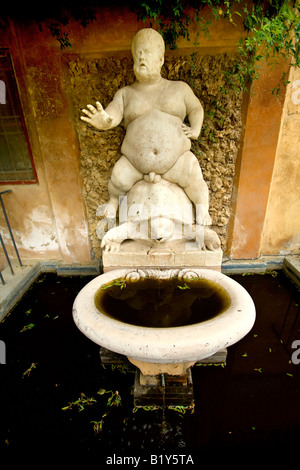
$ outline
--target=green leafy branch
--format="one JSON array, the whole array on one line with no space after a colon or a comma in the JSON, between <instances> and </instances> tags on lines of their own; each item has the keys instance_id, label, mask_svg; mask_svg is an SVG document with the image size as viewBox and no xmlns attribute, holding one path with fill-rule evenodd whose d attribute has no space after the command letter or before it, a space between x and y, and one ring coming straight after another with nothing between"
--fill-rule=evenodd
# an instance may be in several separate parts
<instances>
[{"instance_id":1,"label":"green leafy branch","mask_svg":"<svg viewBox=\"0 0 300 470\"><path fill-rule=\"evenodd\" d=\"M170 49L174 49L177 47L176 43L179 37L189 39L189 29L191 22L191 17L185 7L185 2L181 0L173 0L168 2L161 0L150 0L142 2L132 1L129 4L136 14L138 20L142 20L144 22L149 21L151 27L156 26L157 30L162 34L166 43Z\"/></svg>"},{"instance_id":2,"label":"green leafy branch","mask_svg":"<svg viewBox=\"0 0 300 470\"><path fill-rule=\"evenodd\" d=\"M238 44L238 54L233 70L226 73L227 83L237 90L248 90L248 84L258 78L260 64L263 58L272 66L279 63L283 58L289 65L297 67L300 65L300 7L299 0L271 0L267 1L257 0L252 2L239 0L187 0L183 1L177 0L170 0L166 3L161 0L150 0L139 2L132 0L130 4L136 13L139 20L150 22L150 26L154 25L164 38L167 45L170 49L175 49L179 38L190 40L190 26L193 19L198 29L194 45L199 45L199 32L207 36L215 21L225 19L234 25L237 17L242 18L246 37L241 38ZM283 72L282 77L272 93L279 94L281 87L288 83L287 73ZM206 7L206 15L201 14Z\"/></svg>"},{"instance_id":3,"label":"green leafy branch","mask_svg":"<svg viewBox=\"0 0 300 470\"><path fill-rule=\"evenodd\" d=\"M244 26L248 33L246 39L240 39L238 47L239 51L239 56L236 62L236 66L237 72L240 72L242 88L244 88L247 81L251 82L259 76L259 64L264 58L270 67L281 63L283 58L290 66L299 67L300 63L300 15L300 4L296 5L289 1L284 0L280 1L270 2L269 8L265 10L261 2L254 4L249 10L248 6L244 6L245 19ZM272 92L278 95L282 87L288 83L287 76L287 72L283 72L279 82Z\"/></svg>"},{"instance_id":4,"label":"green leafy branch","mask_svg":"<svg viewBox=\"0 0 300 470\"><path fill-rule=\"evenodd\" d=\"M168 48L173 49L177 48L178 39L183 38L190 41L191 25L195 24L197 29L193 44L198 47L201 34L208 35L217 20L228 21L235 26L237 19L243 23L244 33L237 45L238 49L235 65L230 73L226 73L227 83L237 90L247 90L250 83L258 77L261 62L264 58L271 67L283 60L290 66L300 67L300 5L299 0L170 0L128 0L127 4L130 10L135 12L137 19L146 23L158 30L162 35ZM56 38L62 49L72 46L66 28L71 18L85 28L96 20L97 4L68 2L66 7L52 4L43 10L43 14L34 11L34 18L41 30L45 27L49 29L52 36ZM277 95L281 88L288 83L287 73L283 72L281 79L273 91Z\"/></svg>"}]
</instances>

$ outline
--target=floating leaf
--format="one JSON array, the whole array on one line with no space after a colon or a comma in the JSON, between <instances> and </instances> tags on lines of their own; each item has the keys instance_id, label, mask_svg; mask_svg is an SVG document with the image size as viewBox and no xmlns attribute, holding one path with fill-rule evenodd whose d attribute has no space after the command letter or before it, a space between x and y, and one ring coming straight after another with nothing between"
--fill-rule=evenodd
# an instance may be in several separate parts
<instances>
[{"instance_id":1,"label":"floating leaf","mask_svg":"<svg viewBox=\"0 0 300 470\"><path fill-rule=\"evenodd\" d=\"M118 391L114 392L116 393L111 392L112 394L110 398L108 399L107 404L109 406L119 406L121 403L121 396L120 396Z\"/></svg>"},{"instance_id":2,"label":"floating leaf","mask_svg":"<svg viewBox=\"0 0 300 470\"><path fill-rule=\"evenodd\" d=\"M23 373L22 378L23 378L30 375L32 370L36 368L37 363L32 363L30 367Z\"/></svg>"},{"instance_id":3,"label":"floating leaf","mask_svg":"<svg viewBox=\"0 0 300 470\"><path fill-rule=\"evenodd\" d=\"M32 323L31 323L27 325L22 328L23 329L19 331L22 332L23 332L33 328L35 325Z\"/></svg>"},{"instance_id":4,"label":"floating leaf","mask_svg":"<svg viewBox=\"0 0 300 470\"><path fill-rule=\"evenodd\" d=\"M176 286L181 290L191 289L190 288L185 282L184 286L178 286L180 285Z\"/></svg>"},{"instance_id":5,"label":"floating leaf","mask_svg":"<svg viewBox=\"0 0 300 470\"><path fill-rule=\"evenodd\" d=\"M85 406L87 405L91 405L91 404L96 402L97 401L93 398L85 397L87 396L83 393L82 392L79 399L78 399L73 402L69 402L68 406L63 407L62 410L65 410L72 409L73 406L78 406L79 408L79 412L83 411Z\"/></svg>"},{"instance_id":6,"label":"floating leaf","mask_svg":"<svg viewBox=\"0 0 300 470\"><path fill-rule=\"evenodd\" d=\"M93 429L96 434L101 432L103 427L103 422L104 420L103 419L99 421L90 421L91 424L93 424Z\"/></svg>"}]
</instances>

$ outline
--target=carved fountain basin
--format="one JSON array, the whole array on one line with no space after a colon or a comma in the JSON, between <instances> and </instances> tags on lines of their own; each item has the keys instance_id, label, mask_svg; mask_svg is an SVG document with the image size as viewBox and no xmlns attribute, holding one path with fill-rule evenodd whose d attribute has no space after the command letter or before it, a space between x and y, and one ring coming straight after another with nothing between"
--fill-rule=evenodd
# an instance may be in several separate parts
<instances>
[{"instance_id":1,"label":"carved fountain basin","mask_svg":"<svg viewBox=\"0 0 300 470\"><path fill-rule=\"evenodd\" d=\"M241 340L251 329L255 320L255 307L252 299L246 290L239 284L229 277L217 271L209 269L184 269L180 270L160 269L130 269L126 268L109 271L97 277L87 284L78 294L73 304L73 318L80 331L95 343L111 351L124 355L146 375L154 375L158 373L167 373L180 376L188 367L196 362L211 356L217 352ZM135 321L130 323L122 320L122 312L120 306L114 307L119 311L117 316L105 311L97 299L100 292L110 286L119 289L121 300L127 297L121 287L129 283L133 284L144 279L154 279L159 280L174 279L182 286L180 290L184 292L184 287L189 280L200 282L210 282L212 290L222 291L225 296L225 300L218 311L213 312L213 315L206 315L204 319L194 317L190 322L180 319L180 310L188 310L192 302L188 301L188 308L182 306L179 299L172 294L175 310L168 303L164 308L166 318L171 309L171 317L177 314L177 321L168 324L165 318L161 323L151 323L152 316L148 309L149 323L141 321L140 325ZM131 301L135 302L134 296L130 294ZM197 310L201 310L200 303Z\"/></svg>"}]
</instances>

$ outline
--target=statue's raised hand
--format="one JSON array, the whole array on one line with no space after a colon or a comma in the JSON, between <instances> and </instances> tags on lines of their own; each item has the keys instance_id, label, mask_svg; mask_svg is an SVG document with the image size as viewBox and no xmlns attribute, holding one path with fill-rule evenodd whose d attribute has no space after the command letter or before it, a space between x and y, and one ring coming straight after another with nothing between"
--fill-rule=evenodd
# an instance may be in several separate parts
<instances>
[{"instance_id":1,"label":"statue's raised hand","mask_svg":"<svg viewBox=\"0 0 300 470\"><path fill-rule=\"evenodd\" d=\"M88 103L87 108L89 109L83 109L82 112L87 116L81 116L81 120L82 120L92 125L96 128L100 130L106 130L111 128L112 119L106 111L104 111L102 105L98 102L96 102L96 108Z\"/></svg>"}]
</instances>

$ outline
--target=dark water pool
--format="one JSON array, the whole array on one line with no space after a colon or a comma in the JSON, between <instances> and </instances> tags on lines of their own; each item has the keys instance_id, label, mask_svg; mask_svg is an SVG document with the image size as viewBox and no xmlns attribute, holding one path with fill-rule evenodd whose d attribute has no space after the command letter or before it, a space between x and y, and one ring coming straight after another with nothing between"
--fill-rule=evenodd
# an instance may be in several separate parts
<instances>
[{"instance_id":1,"label":"dark water pool","mask_svg":"<svg viewBox=\"0 0 300 470\"><path fill-rule=\"evenodd\" d=\"M134 368L113 367L101 364L98 347L79 332L72 319L72 304L77 293L92 278L82 277L65 278L50 274L42 275L8 316L0 325L0 338L6 345L6 363L0 366L0 455L19 456L24 459L43 452L43 458L64 454L70 458L80 453L88 457L96 456L99 467L113 463L113 457L140 457L139 463L132 460L115 462L141 468L150 465L168 464L164 456L184 455L168 463L174 465L193 465L187 456L191 456L196 465L207 451L213 460L228 453L235 455L242 450L247 459L266 453L269 459L285 455L285 461L298 453L300 441L300 368L295 341L300 339L299 292L281 272L264 275L231 276L246 288L255 302L257 313L256 323L250 333L237 344L229 348L226 367L214 366L194 366L192 370L195 400L195 409L182 414L174 410L134 410L132 391L134 380Z\"/></svg>"},{"instance_id":2,"label":"dark water pool","mask_svg":"<svg viewBox=\"0 0 300 470\"><path fill-rule=\"evenodd\" d=\"M95 294L95 306L103 313L110 317L123 322L139 326L160 328L161 327L171 327L191 325L208 320L220 314L230 306L230 297L225 289L217 283L204 279L194 279L186 281L180 281L176 279L150 279L146 278L139 280L131 280L119 279L101 286Z\"/></svg>"}]
</instances>

